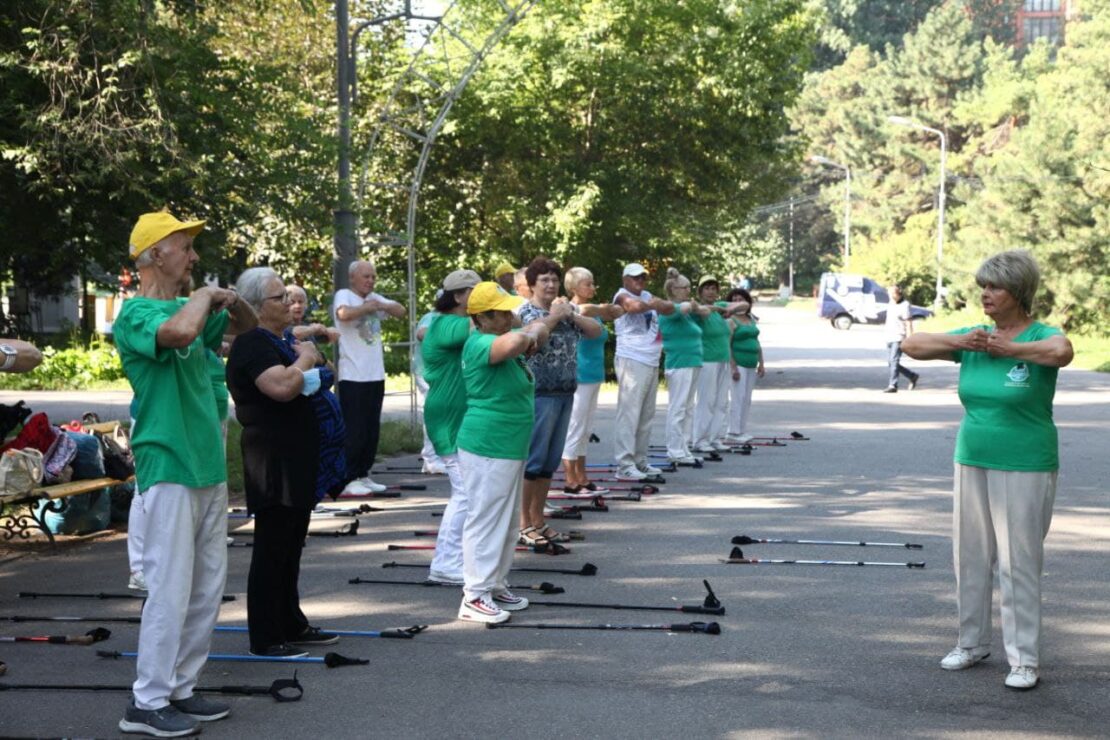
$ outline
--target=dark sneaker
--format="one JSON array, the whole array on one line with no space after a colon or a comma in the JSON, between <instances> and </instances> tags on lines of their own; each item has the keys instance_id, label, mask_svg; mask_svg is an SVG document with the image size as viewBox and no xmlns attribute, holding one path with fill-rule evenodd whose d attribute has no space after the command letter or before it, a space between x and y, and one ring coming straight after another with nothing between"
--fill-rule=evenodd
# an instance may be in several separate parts
<instances>
[{"instance_id":1,"label":"dark sneaker","mask_svg":"<svg viewBox=\"0 0 1110 740\"><path fill-rule=\"evenodd\" d=\"M198 721L203 722L220 720L230 715L230 705L210 700L198 695L194 695L185 699L175 700L171 699L171 705L181 712Z\"/></svg>"},{"instance_id":2,"label":"dark sneaker","mask_svg":"<svg viewBox=\"0 0 1110 740\"><path fill-rule=\"evenodd\" d=\"M919 379L919 375L913 375L909 381L908 386L908 390L913 391L917 386Z\"/></svg>"},{"instance_id":3,"label":"dark sneaker","mask_svg":"<svg viewBox=\"0 0 1110 740\"><path fill-rule=\"evenodd\" d=\"M260 651L253 649L249 650L251 655L269 657L292 658L304 657L308 656L308 652L294 647L288 644L277 644Z\"/></svg>"},{"instance_id":4,"label":"dark sneaker","mask_svg":"<svg viewBox=\"0 0 1110 740\"><path fill-rule=\"evenodd\" d=\"M157 737L181 737L194 735L200 733L200 726L197 720L183 713L171 704L156 710L146 710L138 709L132 700L126 709L124 717L119 722L118 726L121 732L147 735Z\"/></svg>"},{"instance_id":5,"label":"dark sneaker","mask_svg":"<svg viewBox=\"0 0 1110 740\"><path fill-rule=\"evenodd\" d=\"M288 641L288 645L301 646L323 646L335 644L339 641L339 636L335 634L322 631L317 627L309 626L301 635L294 639Z\"/></svg>"},{"instance_id":6,"label":"dark sneaker","mask_svg":"<svg viewBox=\"0 0 1110 740\"><path fill-rule=\"evenodd\" d=\"M885 393L895 393L899 390L896 386L888 386L882 391Z\"/></svg>"}]
</instances>

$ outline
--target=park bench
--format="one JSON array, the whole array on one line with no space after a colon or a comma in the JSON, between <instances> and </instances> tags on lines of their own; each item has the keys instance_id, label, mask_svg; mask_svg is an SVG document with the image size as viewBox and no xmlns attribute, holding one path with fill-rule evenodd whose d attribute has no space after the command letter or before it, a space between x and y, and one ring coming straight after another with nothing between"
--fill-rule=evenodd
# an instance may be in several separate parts
<instances>
[{"instance_id":1,"label":"park bench","mask_svg":"<svg viewBox=\"0 0 1110 740\"><path fill-rule=\"evenodd\" d=\"M48 512L61 513L65 511L71 497L132 482L134 475L124 479L106 477L74 481L47 486L38 487L27 493L0 498L0 534L5 542L16 538L29 539L37 530L46 536L51 546L55 545L54 535L46 525L45 519ZM116 425L116 421L86 425L88 431L112 432ZM46 504L38 511L38 505L45 500ZM19 512L21 507L26 507L26 513Z\"/></svg>"}]
</instances>

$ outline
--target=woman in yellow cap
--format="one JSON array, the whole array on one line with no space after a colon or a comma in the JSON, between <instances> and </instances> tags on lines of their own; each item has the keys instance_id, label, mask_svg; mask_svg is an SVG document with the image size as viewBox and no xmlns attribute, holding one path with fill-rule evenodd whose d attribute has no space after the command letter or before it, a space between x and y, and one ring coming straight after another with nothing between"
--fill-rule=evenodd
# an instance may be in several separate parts
<instances>
[{"instance_id":1,"label":"woman in yellow cap","mask_svg":"<svg viewBox=\"0 0 1110 740\"><path fill-rule=\"evenodd\" d=\"M514 524L520 513L524 469L534 420L534 381L521 356L535 351L547 341L548 330L540 323L512 333L513 310L522 300L510 295L494 282L480 282L471 291L466 309L477 329L467 340L462 351L462 375L469 402L457 438L459 460L469 508L463 528L463 559L464 593L458 619L487 623L507 621L510 612L527 608L528 600L509 591L507 581L517 537Z\"/></svg>"}]
</instances>

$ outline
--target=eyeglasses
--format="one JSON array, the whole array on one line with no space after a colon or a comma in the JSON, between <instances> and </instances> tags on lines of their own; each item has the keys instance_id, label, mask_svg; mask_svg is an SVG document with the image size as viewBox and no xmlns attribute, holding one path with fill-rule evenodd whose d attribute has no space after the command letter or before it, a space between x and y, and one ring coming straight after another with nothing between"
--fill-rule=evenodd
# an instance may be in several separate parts
<instances>
[{"instance_id":1,"label":"eyeglasses","mask_svg":"<svg viewBox=\"0 0 1110 740\"><path fill-rule=\"evenodd\" d=\"M280 301L285 305L289 305L292 301L291 297L286 293L280 293L282 294L272 296L264 297L263 301L275 300Z\"/></svg>"}]
</instances>

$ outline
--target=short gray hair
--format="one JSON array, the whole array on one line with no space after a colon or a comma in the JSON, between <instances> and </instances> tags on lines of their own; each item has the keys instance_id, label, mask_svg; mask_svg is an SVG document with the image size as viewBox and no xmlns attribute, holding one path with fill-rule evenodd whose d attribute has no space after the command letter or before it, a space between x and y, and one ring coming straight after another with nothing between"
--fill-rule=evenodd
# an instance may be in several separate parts
<instances>
[{"instance_id":1,"label":"short gray hair","mask_svg":"<svg viewBox=\"0 0 1110 740\"><path fill-rule=\"evenodd\" d=\"M584 280L593 278L591 271L583 267L577 266L568 269L565 275L564 280L565 290L569 293L575 292L579 284Z\"/></svg>"},{"instance_id":2,"label":"short gray hair","mask_svg":"<svg viewBox=\"0 0 1110 740\"><path fill-rule=\"evenodd\" d=\"M976 282L981 288L988 284L1007 290L1017 300L1027 314L1031 314L1033 300L1039 286L1040 274L1038 264L1029 251L1022 249L1016 249L998 253L986 259L977 270L975 277Z\"/></svg>"},{"instance_id":3,"label":"short gray hair","mask_svg":"<svg viewBox=\"0 0 1110 740\"><path fill-rule=\"evenodd\" d=\"M368 265L376 270L373 262L369 260L353 260L348 267L348 276L349 278L354 276L356 270L363 265Z\"/></svg>"},{"instance_id":4,"label":"short gray hair","mask_svg":"<svg viewBox=\"0 0 1110 740\"><path fill-rule=\"evenodd\" d=\"M290 283L285 286L286 292L291 293L295 291L300 293L304 298L306 303L308 299L307 292L303 287L294 283Z\"/></svg>"},{"instance_id":5,"label":"short gray hair","mask_svg":"<svg viewBox=\"0 0 1110 740\"><path fill-rule=\"evenodd\" d=\"M241 298L253 307L256 311L261 309L265 296L266 287L269 282L275 279L281 281L280 277L271 267L255 267L248 269L242 273L236 283L236 290Z\"/></svg>"}]
</instances>

